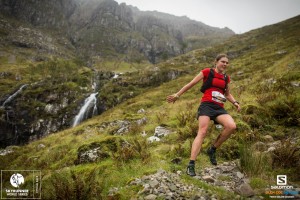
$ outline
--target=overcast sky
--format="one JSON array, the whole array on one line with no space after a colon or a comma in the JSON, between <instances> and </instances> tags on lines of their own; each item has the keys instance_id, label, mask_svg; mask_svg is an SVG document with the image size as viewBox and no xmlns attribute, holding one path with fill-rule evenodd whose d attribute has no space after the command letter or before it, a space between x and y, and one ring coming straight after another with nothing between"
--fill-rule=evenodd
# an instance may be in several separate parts
<instances>
[{"instance_id":1,"label":"overcast sky","mask_svg":"<svg viewBox=\"0 0 300 200\"><path fill-rule=\"evenodd\" d=\"M221 28L228 27L236 33L242 33L268 25L273 24L298 15L300 14L300 0L225 0L227 1L221 0L114 0L119 3L124 2L128 5L136 6L140 10L145 11L147 10L152 11L154 10L179 16L186 16L194 20L200 21L208 25Z\"/></svg>"}]
</instances>

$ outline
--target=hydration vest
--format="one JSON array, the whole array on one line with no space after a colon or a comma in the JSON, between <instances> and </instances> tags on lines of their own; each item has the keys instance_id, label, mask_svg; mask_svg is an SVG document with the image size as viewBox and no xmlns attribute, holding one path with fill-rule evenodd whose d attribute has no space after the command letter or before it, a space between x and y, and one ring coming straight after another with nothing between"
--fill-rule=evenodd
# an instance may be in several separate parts
<instances>
[{"instance_id":1,"label":"hydration vest","mask_svg":"<svg viewBox=\"0 0 300 200\"><path fill-rule=\"evenodd\" d=\"M222 80L225 80L225 88L216 87L217 86L212 86L212 82L214 77L214 69L212 68L211 67L210 72L207 79L203 84L200 90L203 93L208 89L212 87L214 87L218 88L222 90L223 90L224 94L226 92L228 81L228 76L226 74L222 74L224 75L224 79Z\"/></svg>"}]
</instances>

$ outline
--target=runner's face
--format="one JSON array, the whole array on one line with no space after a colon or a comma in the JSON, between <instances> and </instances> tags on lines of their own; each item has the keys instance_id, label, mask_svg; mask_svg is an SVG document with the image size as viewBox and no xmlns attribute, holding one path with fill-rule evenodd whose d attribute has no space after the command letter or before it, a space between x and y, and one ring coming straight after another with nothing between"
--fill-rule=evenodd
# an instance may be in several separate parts
<instances>
[{"instance_id":1,"label":"runner's face","mask_svg":"<svg viewBox=\"0 0 300 200\"><path fill-rule=\"evenodd\" d=\"M218 61L217 60L216 65L217 69L221 72L223 72L227 69L226 68L229 64L228 58L224 57L223 57Z\"/></svg>"}]
</instances>

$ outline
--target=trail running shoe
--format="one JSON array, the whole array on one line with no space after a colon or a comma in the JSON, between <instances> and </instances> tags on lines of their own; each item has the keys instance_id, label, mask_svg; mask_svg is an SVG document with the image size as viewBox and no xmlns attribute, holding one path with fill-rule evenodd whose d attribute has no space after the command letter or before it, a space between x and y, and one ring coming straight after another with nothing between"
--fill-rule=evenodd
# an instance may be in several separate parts
<instances>
[{"instance_id":1,"label":"trail running shoe","mask_svg":"<svg viewBox=\"0 0 300 200\"><path fill-rule=\"evenodd\" d=\"M210 161L212 165L217 165L216 155L216 151L215 150L214 151L211 147L207 149L207 153L209 157Z\"/></svg>"},{"instance_id":2,"label":"trail running shoe","mask_svg":"<svg viewBox=\"0 0 300 200\"><path fill-rule=\"evenodd\" d=\"M195 165L189 165L188 164L186 173L191 176L196 176L195 169Z\"/></svg>"}]
</instances>

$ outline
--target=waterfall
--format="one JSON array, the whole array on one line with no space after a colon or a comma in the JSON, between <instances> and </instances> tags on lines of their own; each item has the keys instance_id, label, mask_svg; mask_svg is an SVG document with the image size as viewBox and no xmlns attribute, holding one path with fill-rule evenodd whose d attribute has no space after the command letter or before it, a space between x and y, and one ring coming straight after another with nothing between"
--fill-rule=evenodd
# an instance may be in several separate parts
<instances>
[{"instance_id":1,"label":"waterfall","mask_svg":"<svg viewBox=\"0 0 300 200\"><path fill-rule=\"evenodd\" d=\"M84 104L81 108L78 114L75 116L74 121L72 127L74 127L80 123L84 120L88 118L90 113L91 109L93 109L92 112L92 116L96 115L98 111L97 110L97 100L96 95L99 93L97 92L98 93L93 93L87 98L85 100Z\"/></svg>"},{"instance_id":2,"label":"waterfall","mask_svg":"<svg viewBox=\"0 0 300 200\"><path fill-rule=\"evenodd\" d=\"M21 91L22 93L23 88L24 88L28 85L26 84L25 84L21 86L19 90L18 90L13 94L6 99L2 105L3 108L7 103L8 103L14 99Z\"/></svg>"}]
</instances>

